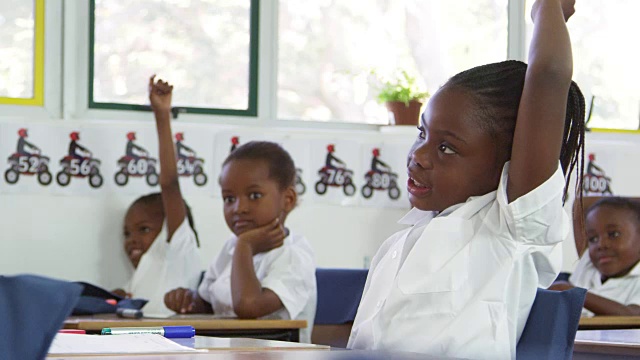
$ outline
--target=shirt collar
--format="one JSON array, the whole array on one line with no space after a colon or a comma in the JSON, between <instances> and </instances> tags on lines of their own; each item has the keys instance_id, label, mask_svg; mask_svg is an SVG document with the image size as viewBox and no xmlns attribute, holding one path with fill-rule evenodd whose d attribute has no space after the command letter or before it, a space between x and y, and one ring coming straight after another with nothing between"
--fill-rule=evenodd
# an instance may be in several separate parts
<instances>
[{"instance_id":1,"label":"shirt collar","mask_svg":"<svg viewBox=\"0 0 640 360\"><path fill-rule=\"evenodd\" d=\"M628 275L635 276L640 276L640 262L637 262L631 270L628 274Z\"/></svg>"},{"instance_id":2,"label":"shirt collar","mask_svg":"<svg viewBox=\"0 0 640 360\"><path fill-rule=\"evenodd\" d=\"M431 220L434 217L435 213L434 211L425 211L418 209L414 207L403 217L398 221L399 224L410 225L416 225L418 222Z\"/></svg>"},{"instance_id":3,"label":"shirt collar","mask_svg":"<svg viewBox=\"0 0 640 360\"><path fill-rule=\"evenodd\" d=\"M440 217L453 216L466 218L474 214L492 200L495 199L496 192L494 191L481 196L471 196L463 203L455 204L438 213L434 211L425 211L413 208L402 218L397 222L406 225L416 225L425 221L429 221L436 217Z\"/></svg>"}]
</instances>

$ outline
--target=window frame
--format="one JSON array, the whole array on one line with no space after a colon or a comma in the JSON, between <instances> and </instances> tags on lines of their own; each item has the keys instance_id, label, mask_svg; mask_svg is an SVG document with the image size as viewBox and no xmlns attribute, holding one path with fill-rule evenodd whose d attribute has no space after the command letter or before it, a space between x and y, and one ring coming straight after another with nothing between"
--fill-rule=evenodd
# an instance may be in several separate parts
<instances>
[{"instance_id":1,"label":"window frame","mask_svg":"<svg viewBox=\"0 0 640 360\"><path fill-rule=\"evenodd\" d=\"M248 103L247 109L241 110L235 109L181 106L176 108L180 113L201 114L227 115L234 116L257 116L258 90L258 58L259 38L258 34L260 12L258 0L250 0L250 16L249 66ZM96 22L95 15L95 0L89 0L89 20L88 69L89 73L88 78L88 108L93 109L119 110L142 111L149 111L149 107L145 105L123 103L107 102L98 102L94 100L94 70L95 26Z\"/></svg>"},{"instance_id":2,"label":"window frame","mask_svg":"<svg viewBox=\"0 0 640 360\"><path fill-rule=\"evenodd\" d=\"M0 96L0 104L11 105L27 105L44 106L44 66L45 22L45 7L44 0L33 0L34 31L33 52L33 96L29 98L20 98Z\"/></svg>"},{"instance_id":3,"label":"window frame","mask_svg":"<svg viewBox=\"0 0 640 360\"><path fill-rule=\"evenodd\" d=\"M28 99L3 97L0 103L0 121L13 121L21 119L41 119L48 120L61 118L62 80L61 70L62 66L62 48L63 0L34 0L36 14L34 14L34 32L34 44L37 40L39 44L34 46L34 97ZM40 25L39 29L35 28Z\"/></svg>"},{"instance_id":4,"label":"window frame","mask_svg":"<svg viewBox=\"0 0 640 360\"><path fill-rule=\"evenodd\" d=\"M43 106L28 106L12 104L0 104L0 121L24 118L31 120L63 120L77 122L98 120L121 121L152 121L148 108L141 110L89 108L89 100L89 27L89 1L66 2L62 0L36 0L45 4L44 29L44 93ZM256 107L254 114L232 115L221 113L180 113L179 121L194 123L255 127L260 128L342 130L376 130L389 127L384 125L277 119L278 23L278 2L252 0L252 6L256 1L259 17L256 27L252 27L252 33L258 33L256 55L257 60L253 65L257 73L255 88ZM524 60L526 42L525 37L525 0L508 0L508 32L507 59ZM639 133L635 130L600 129L591 128L593 132Z\"/></svg>"}]
</instances>

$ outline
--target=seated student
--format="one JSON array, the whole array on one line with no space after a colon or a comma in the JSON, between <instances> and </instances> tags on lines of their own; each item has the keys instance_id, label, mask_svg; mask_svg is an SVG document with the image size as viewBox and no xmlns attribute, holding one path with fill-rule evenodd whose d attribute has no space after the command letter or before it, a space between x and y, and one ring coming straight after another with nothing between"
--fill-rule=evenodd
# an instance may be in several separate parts
<instances>
[{"instance_id":1,"label":"seated student","mask_svg":"<svg viewBox=\"0 0 640 360\"><path fill-rule=\"evenodd\" d=\"M154 112L159 140L160 178L161 193L156 193L141 197L132 204L126 214L124 227L125 251L135 269L134 274L125 288L114 290L118 295L149 299L143 310L145 314L169 314L174 313L164 305L164 293L177 287L196 287L202 270L198 248L199 244L189 209L182 197L178 178L175 153L172 138L170 121L172 86L161 80L156 81L151 77L149 87L151 106Z\"/></svg>"},{"instance_id":2,"label":"seated student","mask_svg":"<svg viewBox=\"0 0 640 360\"><path fill-rule=\"evenodd\" d=\"M588 290L584 305L583 316L604 315L640 315L640 268L638 264L640 257L640 203L628 199L617 197L610 197L601 199L587 209L585 223L585 230L589 253L583 255L568 282L556 282L549 288L553 290L563 290L575 287L582 287Z\"/></svg>"},{"instance_id":3,"label":"seated student","mask_svg":"<svg viewBox=\"0 0 640 360\"><path fill-rule=\"evenodd\" d=\"M205 273L203 281L197 290L193 287L176 289L166 294L165 301L167 307L179 313L213 313L223 316L246 318L289 319L302 319L307 321L308 327L300 332L300 341L309 342L316 308L316 288L314 254L306 238L289 230L285 225L286 217L296 204L297 198L294 184L296 173L294 164L289 154L280 146L271 142L249 142L235 149L223 163L220 179L223 201L224 216L229 229L234 233Z\"/></svg>"},{"instance_id":4,"label":"seated student","mask_svg":"<svg viewBox=\"0 0 640 360\"><path fill-rule=\"evenodd\" d=\"M517 61L508 61L476 67L455 75L433 95L422 115L418 135L407 159L409 199L414 208L399 222L413 226L391 236L381 247L373 259L348 345L352 348L418 352L434 356L482 359L513 359L538 288L550 286L560 270L561 247L570 225L562 204L573 170L579 161L584 137L584 99L573 81L571 47L565 22L573 12L572 0L538 0L531 9L534 26L528 65Z\"/></svg>"}]
</instances>

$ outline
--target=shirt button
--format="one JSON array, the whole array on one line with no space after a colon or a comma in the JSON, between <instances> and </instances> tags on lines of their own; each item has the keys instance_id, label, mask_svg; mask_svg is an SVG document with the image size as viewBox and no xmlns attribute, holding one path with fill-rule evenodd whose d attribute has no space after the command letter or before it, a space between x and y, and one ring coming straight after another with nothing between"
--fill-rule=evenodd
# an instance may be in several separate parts
<instances>
[{"instance_id":1,"label":"shirt button","mask_svg":"<svg viewBox=\"0 0 640 360\"><path fill-rule=\"evenodd\" d=\"M397 250L394 250L392 254L392 259L395 259L397 256Z\"/></svg>"},{"instance_id":2,"label":"shirt button","mask_svg":"<svg viewBox=\"0 0 640 360\"><path fill-rule=\"evenodd\" d=\"M383 301L378 301L376 305L376 307L381 307L383 303Z\"/></svg>"}]
</instances>

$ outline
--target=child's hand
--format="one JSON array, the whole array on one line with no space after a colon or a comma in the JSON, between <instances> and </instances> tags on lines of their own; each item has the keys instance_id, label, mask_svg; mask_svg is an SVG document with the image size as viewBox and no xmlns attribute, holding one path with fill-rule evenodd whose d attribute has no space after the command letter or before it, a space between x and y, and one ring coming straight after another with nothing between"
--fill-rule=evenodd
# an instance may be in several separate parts
<instances>
[{"instance_id":1,"label":"child's hand","mask_svg":"<svg viewBox=\"0 0 640 360\"><path fill-rule=\"evenodd\" d=\"M284 227L280 224L279 219L276 219L268 224L257 228L246 231L238 236L238 242L246 244L251 247L253 255L264 252L267 252L283 245L284 240L286 237L286 233Z\"/></svg>"},{"instance_id":2,"label":"child's hand","mask_svg":"<svg viewBox=\"0 0 640 360\"><path fill-rule=\"evenodd\" d=\"M561 6L565 22L575 13L575 0L550 0L553 1L559 1ZM536 16L538 9L542 4L546 0L539 0L535 2L532 8L531 16L533 21L535 21Z\"/></svg>"},{"instance_id":3,"label":"child's hand","mask_svg":"<svg viewBox=\"0 0 640 360\"><path fill-rule=\"evenodd\" d=\"M168 83L163 81L160 78L156 83L155 78L156 74L150 77L149 84L149 96L151 107L154 111L159 112L170 112L171 110L172 92L173 86Z\"/></svg>"},{"instance_id":4,"label":"child's hand","mask_svg":"<svg viewBox=\"0 0 640 360\"><path fill-rule=\"evenodd\" d=\"M565 23L575 12L575 0L562 0L561 2Z\"/></svg>"},{"instance_id":5,"label":"child's hand","mask_svg":"<svg viewBox=\"0 0 640 360\"><path fill-rule=\"evenodd\" d=\"M194 291L188 289L182 288L177 288L166 293L164 297L164 302L167 307L177 313L183 314L190 313L194 312L196 305L195 303L197 296Z\"/></svg>"},{"instance_id":6,"label":"child's hand","mask_svg":"<svg viewBox=\"0 0 640 360\"><path fill-rule=\"evenodd\" d=\"M123 298L131 298L133 294L125 292L125 290L118 288L119 289L112 290L111 293L112 293Z\"/></svg>"}]
</instances>

